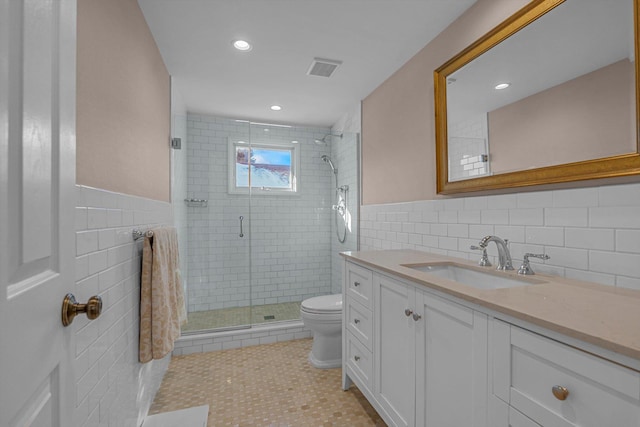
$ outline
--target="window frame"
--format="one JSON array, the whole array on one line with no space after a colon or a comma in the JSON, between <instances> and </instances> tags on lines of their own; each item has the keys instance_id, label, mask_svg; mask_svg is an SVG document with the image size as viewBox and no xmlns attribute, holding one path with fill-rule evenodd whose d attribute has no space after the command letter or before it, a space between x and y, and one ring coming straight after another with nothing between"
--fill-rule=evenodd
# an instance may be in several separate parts
<instances>
[{"instance_id":1,"label":"window frame","mask_svg":"<svg viewBox=\"0 0 640 427\"><path fill-rule=\"evenodd\" d=\"M227 164L228 174L228 193L246 195L250 194L255 195L265 195L270 196L279 195L294 196L299 194L300 188L299 172L300 164L300 153L298 144L287 142L271 141L250 143L237 139L228 138L228 160ZM265 187L238 187L236 179L236 151L238 147L243 147L252 150L260 149L271 150L288 150L291 154L291 188Z\"/></svg>"}]
</instances>

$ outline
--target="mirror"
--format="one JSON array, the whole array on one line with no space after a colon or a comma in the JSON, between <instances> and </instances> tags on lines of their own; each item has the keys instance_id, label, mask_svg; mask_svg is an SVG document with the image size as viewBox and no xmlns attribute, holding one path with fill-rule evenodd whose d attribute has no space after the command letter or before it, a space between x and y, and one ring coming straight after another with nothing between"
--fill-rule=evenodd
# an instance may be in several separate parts
<instances>
[{"instance_id":1,"label":"mirror","mask_svg":"<svg viewBox=\"0 0 640 427\"><path fill-rule=\"evenodd\" d=\"M638 0L535 0L435 71L437 192L447 194L640 174L640 158L638 140L638 56Z\"/></svg>"}]
</instances>

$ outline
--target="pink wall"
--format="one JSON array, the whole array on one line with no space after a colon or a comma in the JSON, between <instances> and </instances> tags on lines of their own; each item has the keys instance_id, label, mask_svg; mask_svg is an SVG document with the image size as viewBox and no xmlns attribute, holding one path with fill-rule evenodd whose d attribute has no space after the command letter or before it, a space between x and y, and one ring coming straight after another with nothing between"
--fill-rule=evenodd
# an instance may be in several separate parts
<instances>
[{"instance_id":1,"label":"pink wall","mask_svg":"<svg viewBox=\"0 0 640 427\"><path fill-rule=\"evenodd\" d=\"M363 168L362 172L363 204L371 204L436 199L435 166L435 124L433 71L449 59L525 5L527 0L478 0L472 7L427 45L402 67L364 99L362 106L362 146Z\"/></svg>"},{"instance_id":2,"label":"pink wall","mask_svg":"<svg viewBox=\"0 0 640 427\"><path fill-rule=\"evenodd\" d=\"M634 64L625 59L488 113L489 135L492 173L499 173L600 158L633 152L636 148L634 131L635 107ZM583 126L588 122L593 126Z\"/></svg>"},{"instance_id":3,"label":"pink wall","mask_svg":"<svg viewBox=\"0 0 640 427\"><path fill-rule=\"evenodd\" d=\"M136 0L78 0L77 69L77 180L78 184L164 201L170 201L170 78L157 47Z\"/></svg>"}]
</instances>

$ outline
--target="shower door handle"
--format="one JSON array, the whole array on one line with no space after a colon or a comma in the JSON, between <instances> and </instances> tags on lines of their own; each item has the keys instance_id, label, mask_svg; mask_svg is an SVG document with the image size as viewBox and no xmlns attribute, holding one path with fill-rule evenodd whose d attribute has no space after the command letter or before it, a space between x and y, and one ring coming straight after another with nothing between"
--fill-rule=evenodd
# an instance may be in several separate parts
<instances>
[{"instance_id":1,"label":"shower door handle","mask_svg":"<svg viewBox=\"0 0 640 427\"><path fill-rule=\"evenodd\" d=\"M243 230L243 221L244 217L243 216L239 216L240 226L240 232L239 237L242 238L244 237Z\"/></svg>"}]
</instances>

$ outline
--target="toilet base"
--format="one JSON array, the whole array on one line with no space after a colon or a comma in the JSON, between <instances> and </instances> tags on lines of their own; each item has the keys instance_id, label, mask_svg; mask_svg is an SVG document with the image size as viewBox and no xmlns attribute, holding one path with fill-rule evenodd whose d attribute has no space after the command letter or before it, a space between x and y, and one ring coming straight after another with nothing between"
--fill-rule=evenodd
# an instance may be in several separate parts
<instances>
[{"instance_id":1,"label":"toilet base","mask_svg":"<svg viewBox=\"0 0 640 427\"><path fill-rule=\"evenodd\" d=\"M330 335L327 335L316 332L313 339L312 348L309 354L308 360L315 368L326 369L341 367L342 363L342 342L341 329L338 329Z\"/></svg>"},{"instance_id":2,"label":"toilet base","mask_svg":"<svg viewBox=\"0 0 640 427\"><path fill-rule=\"evenodd\" d=\"M319 361L314 357L313 352L309 352L308 359L312 366L316 368L323 369L328 369L337 368L342 366L342 358L335 359L331 360L325 360Z\"/></svg>"}]
</instances>

